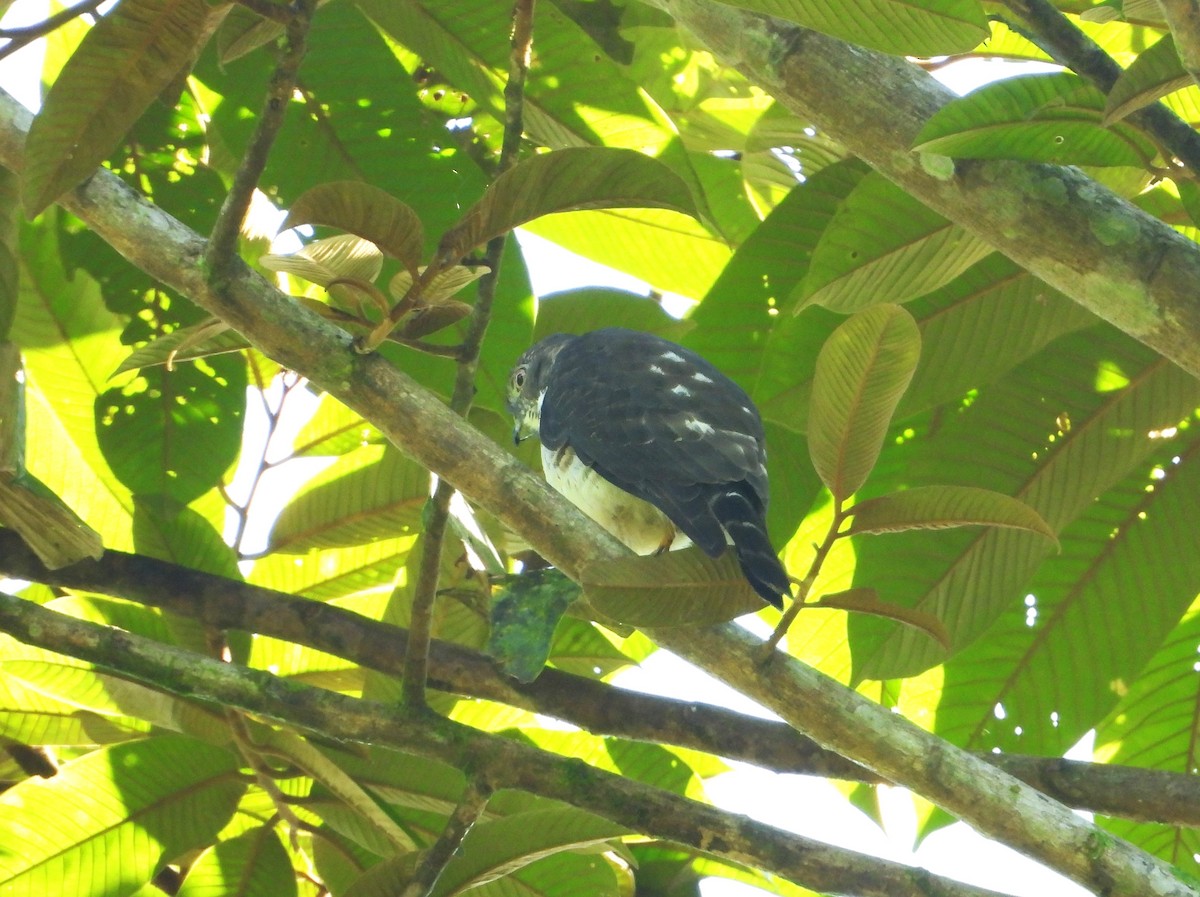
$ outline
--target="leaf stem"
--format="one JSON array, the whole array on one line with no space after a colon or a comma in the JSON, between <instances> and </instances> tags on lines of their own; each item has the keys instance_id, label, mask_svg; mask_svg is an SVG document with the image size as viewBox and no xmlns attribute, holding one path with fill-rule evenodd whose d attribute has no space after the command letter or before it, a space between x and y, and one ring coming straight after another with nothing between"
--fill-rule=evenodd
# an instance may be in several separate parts
<instances>
[{"instance_id":1,"label":"leaf stem","mask_svg":"<svg viewBox=\"0 0 1200 897\"><path fill-rule=\"evenodd\" d=\"M799 581L797 591L791 604L783 614L778 625L762 647L762 662L766 662L790 627L798 614L806 605L808 597L824 563L840 534L840 527L848 515L841 498L834 497L833 518L822 542L818 545L808 571L804 578Z\"/></svg>"}]
</instances>

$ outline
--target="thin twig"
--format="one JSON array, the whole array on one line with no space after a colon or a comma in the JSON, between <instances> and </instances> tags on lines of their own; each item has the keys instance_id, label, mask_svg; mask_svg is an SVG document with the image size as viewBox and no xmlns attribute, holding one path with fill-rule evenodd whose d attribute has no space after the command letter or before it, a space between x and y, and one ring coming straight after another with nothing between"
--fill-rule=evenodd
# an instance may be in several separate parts
<instances>
[{"instance_id":1,"label":"thin twig","mask_svg":"<svg viewBox=\"0 0 1200 897\"><path fill-rule=\"evenodd\" d=\"M204 253L204 260L211 276L219 275L236 255L238 238L257 186L265 169L272 145L283 124L287 108L295 89L298 70L306 52L306 42L317 0L295 0L294 13L287 22L283 52L270 80L265 101L257 125L218 215Z\"/></svg>"},{"instance_id":2,"label":"thin twig","mask_svg":"<svg viewBox=\"0 0 1200 897\"><path fill-rule=\"evenodd\" d=\"M0 49L0 60L43 37L76 18L96 11L105 0L86 0L80 4L63 10L34 25L0 29L0 39L8 39L10 42Z\"/></svg>"},{"instance_id":3,"label":"thin twig","mask_svg":"<svg viewBox=\"0 0 1200 897\"><path fill-rule=\"evenodd\" d=\"M227 707L224 711L225 718L231 732L234 744L254 774L256 782L269 797L276 810L277 816L288 826L290 839L293 849L297 849L298 834L302 827L301 822L289 805L288 799L276 784L273 772L258 750L248 729L244 713L232 707Z\"/></svg>"},{"instance_id":4,"label":"thin twig","mask_svg":"<svg viewBox=\"0 0 1200 897\"><path fill-rule=\"evenodd\" d=\"M410 620L410 638L405 660L403 694L406 707L415 708L424 705L433 610L450 502L454 489L445 479L439 479L428 513L418 579L414 592ZM480 280L477 296L459 352L455 383L450 408L465 418L472 404L481 347L489 323L507 235L501 235L489 241L484 262L489 272ZM506 120L497 176L515 165L523 130L523 110L524 88L531 48L534 0L515 0L509 76L505 89Z\"/></svg>"},{"instance_id":5,"label":"thin twig","mask_svg":"<svg viewBox=\"0 0 1200 897\"><path fill-rule=\"evenodd\" d=\"M1001 0L1021 21L1015 29L1028 38L1058 63L1068 67L1108 95L1123 69L1107 53L1047 0ZM1128 119L1159 142L1195 176L1200 175L1200 136L1189 125L1160 103L1154 103L1129 114Z\"/></svg>"},{"instance_id":6,"label":"thin twig","mask_svg":"<svg viewBox=\"0 0 1200 897\"><path fill-rule=\"evenodd\" d=\"M464 793L438 839L425 853L413 875L402 891L400 897L429 897L443 871L459 848L465 836L482 815L491 794L491 789L480 777L469 777Z\"/></svg>"}]
</instances>

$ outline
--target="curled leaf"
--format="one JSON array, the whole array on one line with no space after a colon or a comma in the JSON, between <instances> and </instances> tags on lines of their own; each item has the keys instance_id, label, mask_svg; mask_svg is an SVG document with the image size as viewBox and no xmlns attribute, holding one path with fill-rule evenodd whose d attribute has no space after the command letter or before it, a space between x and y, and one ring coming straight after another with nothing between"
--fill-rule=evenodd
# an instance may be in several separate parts
<instances>
[{"instance_id":1,"label":"curled leaf","mask_svg":"<svg viewBox=\"0 0 1200 897\"><path fill-rule=\"evenodd\" d=\"M325 287L335 280L357 280L372 282L379 274L382 267L383 255L372 242L350 233L312 241L294 254L267 254L259 257L259 264L268 270L286 273Z\"/></svg>"},{"instance_id":2,"label":"curled leaf","mask_svg":"<svg viewBox=\"0 0 1200 897\"><path fill-rule=\"evenodd\" d=\"M952 645L949 633L942 621L932 614L915 608L901 606L880 600L875 589L859 587L827 595L805 606L837 609L849 612L866 614L896 621L923 632L940 643L947 651Z\"/></svg>"},{"instance_id":3,"label":"curled leaf","mask_svg":"<svg viewBox=\"0 0 1200 897\"><path fill-rule=\"evenodd\" d=\"M429 304L435 304L457 293L469 284L482 277L490 270L485 266L468 267L459 265L454 265L436 275L422 290L420 300ZM392 297L398 300L404 298L412 287L413 277L408 271L401 271L390 280L388 290ZM418 271L418 275L423 274L426 269L423 265Z\"/></svg>"},{"instance_id":4,"label":"curled leaf","mask_svg":"<svg viewBox=\"0 0 1200 897\"><path fill-rule=\"evenodd\" d=\"M339 181L320 185L305 192L293 203L283 224L285 229L305 224L327 225L356 235L374 244L384 253L399 260L410 271L416 270L423 252L424 234L422 223L413 209L381 189L359 181Z\"/></svg>"}]
</instances>

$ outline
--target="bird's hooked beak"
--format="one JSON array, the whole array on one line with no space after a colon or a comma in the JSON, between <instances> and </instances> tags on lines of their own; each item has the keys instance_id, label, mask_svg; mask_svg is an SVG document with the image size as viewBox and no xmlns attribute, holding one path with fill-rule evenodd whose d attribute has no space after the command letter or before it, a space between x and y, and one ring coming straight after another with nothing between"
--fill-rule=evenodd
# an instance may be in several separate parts
<instances>
[{"instance_id":1,"label":"bird's hooked beak","mask_svg":"<svg viewBox=\"0 0 1200 897\"><path fill-rule=\"evenodd\" d=\"M514 445L518 445L523 441L536 434L536 424L524 416L520 416L515 422L513 436Z\"/></svg>"}]
</instances>

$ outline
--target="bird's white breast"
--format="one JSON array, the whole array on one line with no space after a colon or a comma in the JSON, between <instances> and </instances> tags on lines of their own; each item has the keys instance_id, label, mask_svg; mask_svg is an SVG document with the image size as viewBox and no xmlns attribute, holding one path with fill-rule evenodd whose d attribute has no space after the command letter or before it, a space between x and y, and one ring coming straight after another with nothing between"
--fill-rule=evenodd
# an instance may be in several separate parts
<instances>
[{"instance_id":1,"label":"bird's white breast","mask_svg":"<svg viewBox=\"0 0 1200 897\"><path fill-rule=\"evenodd\" d=\"M577 459L574 451L568 448L555 452L543 446L541 450L543 469L548 483L614 536L638 554L652 554L661 549L666 539L671 538L670 548L685 547L690 541L683 533L675 531L675 527L659 509L617 487Z\"/></svg>"}]
</instances>

